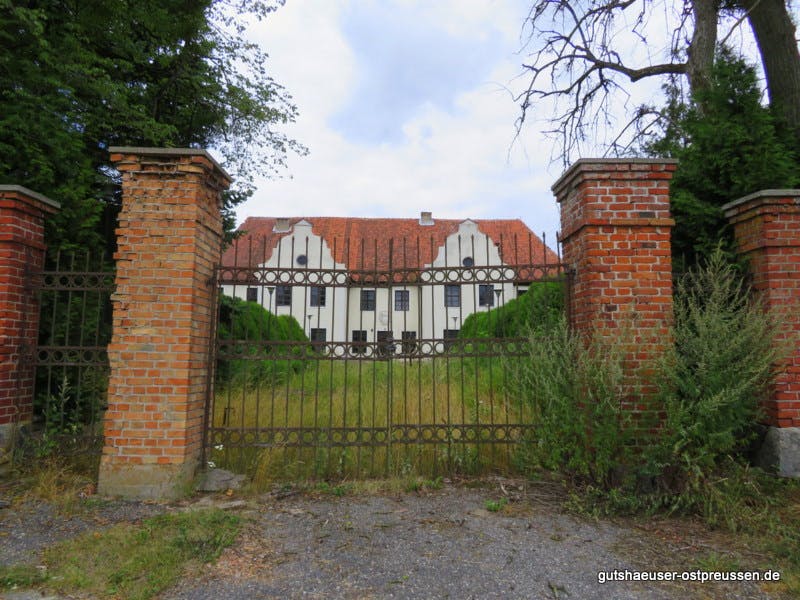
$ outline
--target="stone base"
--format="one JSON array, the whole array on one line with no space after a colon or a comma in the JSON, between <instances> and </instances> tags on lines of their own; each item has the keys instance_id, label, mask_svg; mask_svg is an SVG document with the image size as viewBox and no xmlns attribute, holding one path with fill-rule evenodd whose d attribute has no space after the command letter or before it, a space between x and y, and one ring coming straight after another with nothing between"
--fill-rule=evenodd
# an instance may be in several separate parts
<instances>
[{"instance_id":1,"label":"stone base","mask_svg":"<svg viewBox=\"0 0 800 600\"><path fill-rule=\"evenodd\" d=\"M5 424L0 424L0 451L8 450L11 448L17 428L15 423L7 423Z\"/></svg>"},{"instance_id":2,"label":"stone base","mask_svg":"<svg viewBox=\"0 0 800 600\"><path fill-rule=\"evenodd\" d=\"M137 465L129 464L114 464L103 461L99 469L98 493L107 496L118 496L126 499L147 500L172 500L185 496L191 491L191 487L198 465L196 461L179 464L141 464Z\"/></svg>"},{"instance_id":3,"label":"stone base","mask_svg":"<svg viewBox=\"0 0 800 600\"><path fill-rule=\"evenodd\" d=\"M12 454L19 441L18 438L21 431L21 427L15 423L0 424L0 479L4 479L11 475L13 466L12 461Z\"/></svg>"},{"instance_id":4,"label":"stone base","mask_svg":"<svg viewBox=\"0 0 800 600\"><path fill-rule=\"evenodd\" d=\"M756 464L765 469L771 470L784 477L800 478L800 427L786 428L769 427L760 450L757 456Z\"/></svg>"},{"instance_id":5,"label":"stone base","mask_svg":"<svg viewBox=\"0 0 800 600\"><path fill-rule=\"evenodd\" d=\"M26 438L30 436L30 422L22 423L8 423L0 424L0 450L10 452L24 442Z\"/></svg>"}]
</instances>

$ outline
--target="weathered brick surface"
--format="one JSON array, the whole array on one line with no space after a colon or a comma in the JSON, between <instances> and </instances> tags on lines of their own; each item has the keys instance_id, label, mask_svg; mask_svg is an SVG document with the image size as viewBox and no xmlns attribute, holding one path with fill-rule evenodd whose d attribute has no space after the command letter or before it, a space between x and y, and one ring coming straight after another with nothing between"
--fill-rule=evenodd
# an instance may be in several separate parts
<instances>
[{"instance_id":1,"label":"weathered brick surface","mask_svg":"<svg viewBox=\"0 0 800 600\"><path fill-rule=\"evenodd\" d=\"M723 206L727 218L732 225L740 253L748 259L753 288L763 296L767 306L784 314L788 324L781 336L800 336L800 190L764 190ZM800 427L800 345L790 357L783 372L778 378L771 395L764 403L768 425L779 427Z\"/></svg>"},{"instance_id":2,"label":"weathered brick surface","mask_svg":"<svg viewBox=\"0 0 800 600\"><path fill-rule=\"evenodd\" d=\"M632 386L631 409L635 411L644 408L634 397L645 397L653 388L648 376L670 340L670 330L673 320L672 297L672 274L670 236L674 222L669 213L669 183L677 162L666 160L583 159L577 162L556 182L552 189L560 205L563 260L573 273L569 312L572 329L584 335L605 337L622 334L631 342L626 358L626 369Z\"/></svg>"},{"instance_id":3,"label":"weathered brick surface","mask_svg":"<svg viewBox=\"0 0 800 600\"><path fill-rule=\"evenodd\" d=\"M32 278L42 270L45 250L44 237L44 218L58 209L58 204L43 196L19 186L0 186L0 426L11 424L21 425L31 421L35 370L33 358L38 336L39 307L37 295L32 286Z\"/></svg>"},{"instance_id":4,"label":"weathered brick surface","mask_svg":"<svg viewBox=\"0 0 800 600\"><path fill-rule=\"evenodd\" d=\"M205 151L112 148L111 160L122 174L123 208L119 218L116 287L114 296L114 331L108 350L110 363L109 404L105 419L105 439L100 478L101 491L139 497L175 495L168 479L192 476L201 452L208 373L210 334L214 316L212 280L214 266L219 259L222 235L221 194L231 180ZM142 466L148 477L136 477L136 466Z\"/></svg>"}]
</instances>

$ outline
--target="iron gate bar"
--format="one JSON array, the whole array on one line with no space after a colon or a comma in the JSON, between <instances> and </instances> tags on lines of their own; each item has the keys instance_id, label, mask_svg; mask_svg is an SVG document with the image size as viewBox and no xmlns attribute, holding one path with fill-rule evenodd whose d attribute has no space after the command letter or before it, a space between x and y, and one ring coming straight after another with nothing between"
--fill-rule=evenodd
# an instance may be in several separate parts
<instances>
[{"instance_id":1,"label":"iron gate bar","mask_svg":"<svg viewBox=\"0 0 800 600\"><path fill-rule=\"evenodd\" d=\"M534 431L534 427L527 424L462 424L450 425L422 424L416 425L400 424L392 426L387 437L387 427L337 427L327 428L305 427L255 428L234 429L217 427L210 428L211 444L234 448L258 447L267 448L305 447L309 445L331 447L385 447L394 444L434 444L449 443L472 444L480 443L493 444L515 444L526 431Z\"/></svg>"},{"instance_id":2,"label":"iron gate bar","mask_svg":"<svg viewBox=\"0 0 800 600\"><path fill-rule=\"evenodd\" d=\"M448 340L437 338L416 340L417 350L412 353L403 353L402 341L391 342L392 350L387 350L387 342L311 342L256 340L219 340L218 345L217 360L242 360L249 361L282 360L316 361L327 360L358 360L362 359L385 360L408 358L455 358L508 356L526 356L529 342L528 338L463 338ZM306 354L307 350L314 350L314 355Z\"/></svg>"},{"instance_id":3,"label":"iron gate bar","mask_svg":"<svg viewBox=\"0 0 800 600\"><path fill-rule=\"evenodd\" d=\"M409 284L426 286L453 283L469 284L488 283L515 283L521 281L540 281L559 278L564 272L564 265L543 263L527 265L507 265L492 267L433 267L422 269L399 268L394 270L353 270L333 268L282 268L242 266L225 266L219 267L218 285L316 285L338 287L385 287Z\"/></svg>"}]
</instances>

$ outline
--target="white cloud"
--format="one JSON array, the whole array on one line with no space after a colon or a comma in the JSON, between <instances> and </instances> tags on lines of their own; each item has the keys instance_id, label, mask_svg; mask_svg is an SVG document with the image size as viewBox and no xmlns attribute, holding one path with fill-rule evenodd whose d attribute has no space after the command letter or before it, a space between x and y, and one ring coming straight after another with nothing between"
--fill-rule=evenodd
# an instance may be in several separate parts
<instances>
[{"instance_id":1,"label":"white cloud","mask_svg":"<svg viewBox=\"0 0 800 600\"><path fill-rule=\"evenodd\" d=\"M413 114L398 125L402 135L398 142L359 143L330 128L329 119L351 100L359 62L339 28L343 10L358 10L361 1L308 0L289 2L254 32L254 37L270 55L273 77L292 93L300 111L298 122L284 130L311 150L308 157L290 157L288 171L292 179L260 181L255 196L238 210L239 221L249 216L334 215L414 217L422 210L433 210L434 217L463 218L520 217L536 232L547 231L549 240L558 227L557 208L549 188L560 173L548 170L550 145L539 136L527 135L516 143L508 157L518 110L507 92L498 89L518 74L520 58L514 55L524 14L519 5L497 0L397 1L419 9L419 16L456 36L483 35L490 26L501 33L507 50L485 83L455 96L449 108L430 102L420 104Z\"/></svg>"}]
</instances>

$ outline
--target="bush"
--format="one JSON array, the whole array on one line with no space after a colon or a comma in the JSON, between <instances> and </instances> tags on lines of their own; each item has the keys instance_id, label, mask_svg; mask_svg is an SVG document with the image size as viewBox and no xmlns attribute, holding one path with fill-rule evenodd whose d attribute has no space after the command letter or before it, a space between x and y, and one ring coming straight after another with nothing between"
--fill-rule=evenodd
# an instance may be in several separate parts
<instances>
[{"instance_id":1,"label":"bush","mask_svg":"<svg viewBox=\"0 0 800 600\"><path fill-rule=\"evenodd\" d=\"M487 337L510 337L525 336L532 328L551 326L558 322L564 312L564 283L555 281L533 283L524 294L495 309L485 312L475 312L465 319L458 337L464 339Z\"/></svg>"},{"instance_id":2,"label":"bush","mask_svg":"<svg viewBox=\"0 0 800 600\"><path fill-rule=\"evenodd\" d=\"M535 432L519 458L524 466L554 470L593 487L593 493L618 508L665 508L703 514L710 521L718 517L720 486L742 462L760 415L759 408L787 346L776 341L781 322L753 298L733 265L727 264L721 251L717 251L704 266L690 271L678 283L675 296L674 347L662 361L659 390L654 400L660 401L663 418L656 434L640 426L632 428L622 404L631 393L623 387L626 345L624 331L614 340L584 342L570 334L563 320L553 329L538 328L532 333L529 355L520 365L517 379L523 400L533 405Z\"/></svg>"},{"instance_id":3,"label":"bush","mask_svg":"<svg viewBox=\"0 0 800 600\"><path fill-rule=\"evenodd\" d=\"M659 485L666 490L679 493L688 488L696 489L730 457L741 457L753 439L760 413L760 401L766 397L775 374L775 366L785 354L786 346L777 342L780 319L766 311L763 303L753 298L734 266L727 263L722 252L718 249L703 266L691 270L678 281L675 297L674 349L664 360L661 395L665 416L658 442L649 450L650 471L660 477Z\"/></svg>"},{"instance_id":4,"label":"bush","mask_svg":"<svg viewBox=\"0 0 800 600\"><path fill-rule=\"evenodd\" d=\"M233 342L226 347L225 355L240 355L244 358L222 358L217 361L217 381L221 383L249 385L282 381L290 374L301 371L305 366L305 359L311 352L311 346L302 328L293 317L287 315L275 316L259 304L227 296L222 296L218 332L218 340ZM264 342L300 342L296 344L284 346L269 345Z\"/></svg>"},{"instance_id":5,"label":"bush","mask_svg":"<svg viewBox=\"0 0 800 600\"><path fill-rule=\"evenodd\" d=\"M623 345L616 340L594 340L587 344L572 333L563 317L552 326L535 328L531 333L530 356L519 362L515 379L524 402L532 404L534 432L522 447L518 462L525 468L542 468L563 473L574 481L608 488L619 479L625 465L631 429L623 405L625 398L623 363Z\"/></svg>"}]
</instances>

